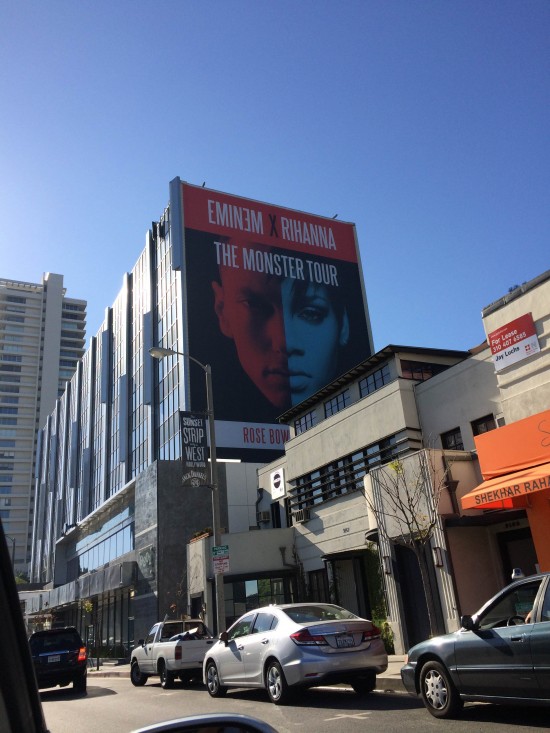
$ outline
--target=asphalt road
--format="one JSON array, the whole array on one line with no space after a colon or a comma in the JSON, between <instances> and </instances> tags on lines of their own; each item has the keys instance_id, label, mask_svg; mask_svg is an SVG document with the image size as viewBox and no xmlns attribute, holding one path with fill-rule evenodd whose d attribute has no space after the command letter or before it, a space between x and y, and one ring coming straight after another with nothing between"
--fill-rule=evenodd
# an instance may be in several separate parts
<instances>
[{"instance_id":1,"label":"asphalt road","mask_svg":"<svg viewBox=\"0 0 550 733\"><path fill-rule=\"evenodd\" d=\"M509 708L480 704L467 704L460 720L438 721L427 712L419 701L403 693L377 691L361 699L348 687L320 688L306 691L290 706L276 706L269 702L264 691L232 690L225 698L212 699L201 684L186 689L178 685L172 690L162 690L159 683L149 682L143 687L135 689L127 678L95 678L89 680L87 696L75 696L70 687L41 691L41 697L47 723L52 733L127 733L145 725L199 713L220 712L245 714L268 722L280 733L290 733L299 729L301 733L365 733L366 729L375 732L393 733L439 731L444 727L446 733L532 733L548 729L548 709L524 708Z\"/></svg>"}]
</instances>

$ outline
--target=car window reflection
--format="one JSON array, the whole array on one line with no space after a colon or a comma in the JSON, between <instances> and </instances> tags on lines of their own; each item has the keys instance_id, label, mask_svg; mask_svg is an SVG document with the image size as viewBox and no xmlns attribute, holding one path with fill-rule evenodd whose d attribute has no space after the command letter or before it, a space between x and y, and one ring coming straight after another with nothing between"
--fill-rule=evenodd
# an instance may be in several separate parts
<instances>
[{"instance_id":1,"label":"car window reflection","mask_svg":"<svg viewBox=\"0 0 550 733\"><path fill-rule=\"evenodd\" d=\"M540 586L541 580L535 582L522 585L514 589L502 597L481 616L479 620L479 629L485 629L498 628L517 624L523 622L532 609Z\"/></svg>"},{"instance_id":2,"label":"car window reflection","mask_svg":"<svg viewBox=\"0 0 550 733\"><path fill-rule=\"evenodd\" d=\"M228 635L228 640L230 641L237 638L248 635L250 634L254 617L253 614L242 619L231 629Z\"/></svg>"},{"instance_id":3,"label":"car window reflection","mask_svg":"<svg viewBox=\"0 0 550 733\"><path fill-rule=\"evenodd\" d=\"M263 613L259 613L254 624L253 633L262 633L270 630L275 628L277 624L277 619L271 614Z\"/></svg>"}]
</instances>

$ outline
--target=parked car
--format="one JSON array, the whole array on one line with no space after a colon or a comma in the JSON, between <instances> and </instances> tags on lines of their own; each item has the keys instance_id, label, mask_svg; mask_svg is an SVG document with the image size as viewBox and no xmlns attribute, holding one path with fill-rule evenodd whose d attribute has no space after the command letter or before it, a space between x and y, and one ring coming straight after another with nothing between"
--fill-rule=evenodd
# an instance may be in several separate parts
<instances>
[{"instance_id":1,"label":"parked car","mask_svg":"<svg viewBox=\"0 0 550 733\"><path fill-rule=\"evenodd\" d=\"M409 694L421 695L427 710L437 718L455 717L460 711L465 700L517 704L550 705L550 572L527 577L512 583L492 598L475 614L462 616L460 630L424 641L411 648L401 671L402 680Z\"/></svg>"},{"instance_id":2,"label":"parked car","mask_svg":"<svg viewBox=\"0 0 550 733\"><path fill-rule=\"evenodd\" d=\"M146 639L140 639L131 654L130 678L133 686L143 686L150 676L159 676L163 690L173 688L175 679L179 678L183 683L188 683L193 679L202 680L202 665L205 652L216 641L201 619L187 619L185 620L166 620L155 624L149 632Z\"/></svg>"},{"instance_id":3,"label":"parked car","mask_svg":"<svg viewBox=\"0 0 550 733\"><path fill-rule=\"evenodd\" d=\"M203 679L212 698L224 695L229 687L265 688L272 702L279 704L286 704L295 688L344 683L349 683L358 694L372 692L376 684L376 675L387 670L388 659L379 629L369 620L364 619L337 605L317 603L296 603L262 607L245 614L232 625L227 632L221 632L219 641L205 654L203 666Z\"/></svg>"},{"instance_id":4,"label":"parked car","mask_svg":"<svg viewBox=\"0 0 550 733\"><path fill-rule=\"evenodd\" d=\"M39 689L60 685L65 687L72 682L75 693L86 693L87 671L87 653L86 648L76 628L72 627L66 627L34 632L29 638L29 644Z\"/></svg>"}]
</instances>

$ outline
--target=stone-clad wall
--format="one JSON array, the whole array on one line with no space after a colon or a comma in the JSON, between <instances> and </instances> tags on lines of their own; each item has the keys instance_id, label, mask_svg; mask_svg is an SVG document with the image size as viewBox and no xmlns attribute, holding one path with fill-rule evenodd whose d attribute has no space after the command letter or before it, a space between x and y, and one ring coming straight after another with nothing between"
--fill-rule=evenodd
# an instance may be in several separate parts
<instances>
[{"instance_id":1,"label":"stone-clad wall","mask_svg":"<svg viewBox=\"0 0 550 733\"><path fill-rule=\"evenodd\" d=\"M187 557L187 545L193 534L208 527L212 527L212 495L209 487L182 487L181 482L181 462L159 462L158 484L159 580L158 586L159 618L164 618L165 614L176 615L188 612L187 603L187 579L186 575Z\"/></svg>"},{"instance_id":2,"label":"stone-clad wall","mask_svg":"<svg viewBox=\"0 0 550 733\"><path fill-rule=\"evenodd\" d=\"M188 613L186 567L187 557L186 546L194 533L212 525L212 497L210 487L182 487L181 482L181 461L156 461L136 478L135 493L135 551L138 569L133 604L135 622L134 627L134 639L144 638L153 624L169 615ZM225 471L222 463L219 467L220 498L222 526L227 520L227 509ZM175 612L172 604L176 604Z\"/></svg>"},{"instance_id":3,"label":"stone-clad wall","mask_svg":"<svg viewBox=\"0 0 550 733\"><path fill-rule=\"evenodd\" d=\"M134 622L134 637L136 641L145 637L149 629L158 620L158 605L157 601L158 581L157 511L157 474L158 465L156 461L138 476L135 483L135 552L137 563L137 574L133 604Z\"/></svg>"}]
</instances>

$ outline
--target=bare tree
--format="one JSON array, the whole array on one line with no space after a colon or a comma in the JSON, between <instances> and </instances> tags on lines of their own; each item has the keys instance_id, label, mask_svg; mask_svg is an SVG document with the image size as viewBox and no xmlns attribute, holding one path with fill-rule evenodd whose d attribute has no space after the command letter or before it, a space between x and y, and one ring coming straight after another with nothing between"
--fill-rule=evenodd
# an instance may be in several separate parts
<instances>
[{"instance_id":1,"label":"bare tree","mask_svg":"<svg viewBox=\"0 0 550 733\"><path fill-rule=\"evenodd\" d=\"M366 503L376 522L379 534L388 545L395 544L409 548L414 552L419 566L427 609L429 625L431 636L438 633L434 600L431 591L426 548L435 532L440 528L439 505L441 494L447 483L450 465L437 469L434 450L424 449L409 456L395 460L371 471L372 492L365 491Z\"/></svg>"}]
</instances>

